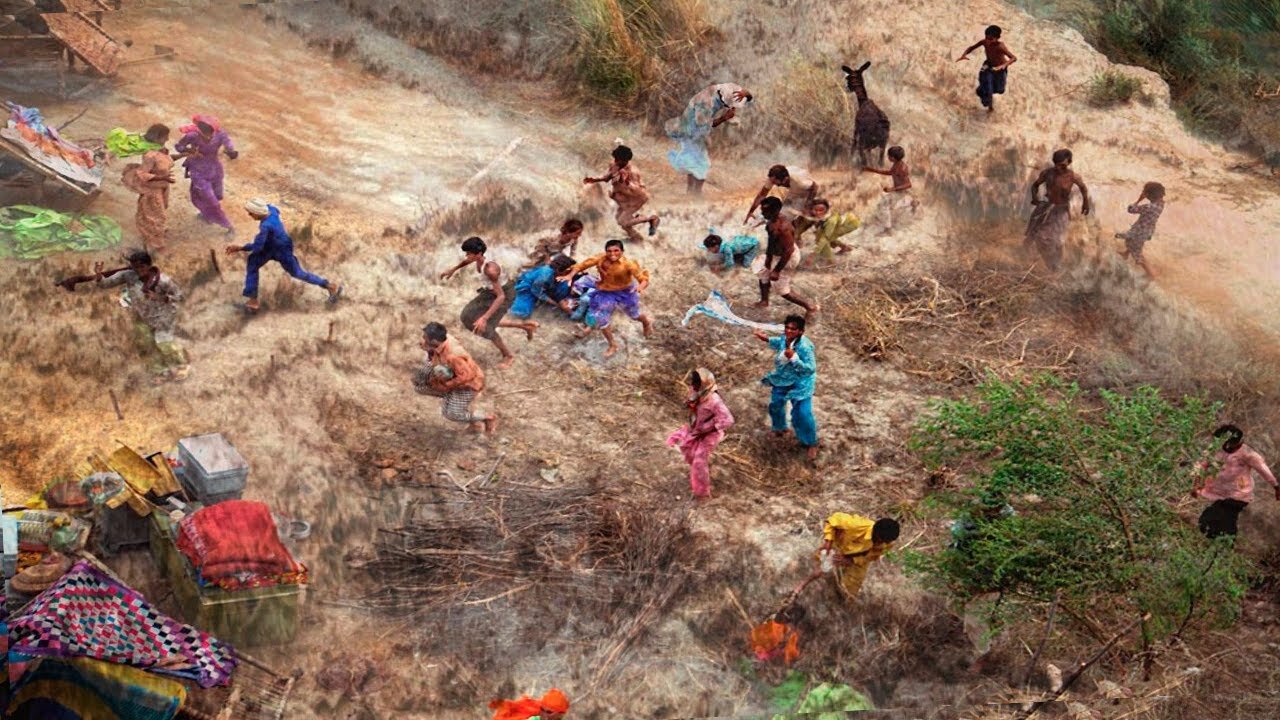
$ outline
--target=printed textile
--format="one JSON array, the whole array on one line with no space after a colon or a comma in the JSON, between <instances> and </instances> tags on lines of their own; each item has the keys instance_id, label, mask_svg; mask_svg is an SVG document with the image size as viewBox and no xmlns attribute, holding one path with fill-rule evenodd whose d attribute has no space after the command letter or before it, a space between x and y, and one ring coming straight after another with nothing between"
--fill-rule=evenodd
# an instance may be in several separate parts
<instances>
[{"instance_id":1,"label":"printed textile","mask_svg":"<svg viewBox=\"0 0 1280 720\"><path fill-rule=\"evenodd\" d=\"M25 107L9 102L5 102L10 114L6 126L0 128L0 136L19 148L32 160L63 177L84 186L94 189L100 187L103 177L103 168L94 161L92 153L61 138L55 128L46 126L38 109Z\"/></svg>"},{"instance_id":2,"label":"printed textile","mask_svg":"<svg viewBox=\"0 0 1280 720\"><path fill-rule=\"evenodd\" d=\"M693 306L689 309L681 323L685 328L696 315L704 315L715 320L732 325L758 329L767 333L781 334L784 330L783 325L763 323L744 319L733 313L728 302L718 290L712 290L704 301Z\"/></svg>"},{"instance_id":3,"label":"printed textile","mask_svg":"<svg viewBox=\"0 0 1280 720\"><path fill-rule=\"evenodd\" d=\"M204 688L228 684L237 662L232 648L204 632L163 615L136 591L122 584L86 561L79 561L61 579L30 603L25 613L10 622L10 647L12 651L43 657L86 657L147 669L155 672L193 680Z\"/></svg>"},{"instance_id":4,"label":"printed textile","mask_svg":"<svg viewBox=\"0 0 1280 720\"><path fill-rule=\"evenodd\" d=\"M0 257L12 256L25 260L35 260L51 254L65 251L92 252L118 245L122 239L122 232L118 223L106 216L82 215L75 216L32 205L16 205L0 208Z\"/></svg>"},{"instance_id":5,"label":"printed textile","mask_svg":"<svg viewBox=\"0 0 1280 720\"><path fill-rule=\"evenodd\" d=\"M7 717L46 720L170 720L176 716L186 696L186 689L181 683L137 668L85 658L61 660L46 658L37 661L24 674L15 686Z\"/></svg>"},{"instance_id":6,"label":"printed textile","mask_svg":"<svg viewBox=\"0 0 1280 720\"><path fill-rule=\"evenodd\" d=\"M301 568L280 541L275 523L266 504L252 501L230 500L200 509L180 521L176 545L199 571L202 578L212 582L228 577L247 574L280 575L299 572Z\"/></svg>"}]
</instances>

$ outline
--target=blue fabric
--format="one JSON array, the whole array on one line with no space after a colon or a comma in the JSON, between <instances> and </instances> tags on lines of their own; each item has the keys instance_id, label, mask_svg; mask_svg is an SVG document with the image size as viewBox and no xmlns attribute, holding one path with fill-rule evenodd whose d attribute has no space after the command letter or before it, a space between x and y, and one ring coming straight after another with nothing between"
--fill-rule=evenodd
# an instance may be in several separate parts
<instances>
[{"instance_id":1,"label":"blue fabric","mask_svg":"<svg viewBox=\"0 0 1280 720\"><path fill-rule=\"evenodd\" d=\"M759 241L756 237L748 235L738 235L722 240L719 252L725 269L731 269L737 261L743 267L750 267L759 251Z\"/></svg>"},{"instance_id":2,"label":"blue fabric","mask_svg":"<svg viewBox=\"0 0 1280 720\"><path fill-rule=\"evenodd\" d=\"M978 82L977 93L984 107L991 107L993 94L1004 94L1006 88L1008 69L1006 68L994 73L989 66L984 64L978 75Z\"/></svg>"},{"instance_id":3,"label":"blue fabric","mask_svg":"<svg viewBox=\"0 0 1280 720\"><path fill-rule=\"evenodd\" d=\"M697 108L689 107L668 131L668 137L677 143L677 148L668 152L668 161L676 171L688 174L700 180L705 180L710 170L710 160L706 144L708 136L712 129L710 120L727 106L717 95L712 102L708 112L700 113ZM699 122L700 115L707 122Z\"/></svg>"},{"instance_id":4,"label":"blue fabric","mask_svg":"<svg viewBox=\"0 0 1280 720\"><path fill-rule=\"evenodd\" d=\"M260 222L260 228L252 243L243 246L243 250L252 253L263 251L273 252L279 250L283 250L291 255L293 251L293 244L280 218L278 209L274 206L268 205L268 216Z\"/></svg>"},{"instance_id":5,"label":"blue fabric","mask_svg":"<svg viewBox=\"0 0 1280 720\"><path fill-rule=\"evenodd\" d=\"M802 335L794 346L795 354L794 360L789 360L784 356L785 336L770 338L769 346L776 351L774 371L763 377L762 382L775 388L785 390L785 399L796 401L808 399L814 394L816 378L816 360L814 344L806 337Z\"/></svg>"},{"instance_id":6,"label":"blue fabric","mask_svg":"<svg viewBox=\"0 0 1280 720\"><path fill-rule=\"evenodd\" d=\"M557 302L569 296L569 285L565 282L556 282L553 268L544 264L521 273L516 280L514 287L516 296L509 312L513 317L526 318L530 316L539 302Z\"/></svg>"},{"instance_id":7,"label":"blue fabric","mask_svg":"<svg viewBox=\"0 0 1280 720\"><path fill-rule=\"evenodd\" d=\"M779 432L787 430L787 406L790 402L791 428L800 444L806 448L818 445L816 419L813 413L811 396L800 400L792 400L788 398L789 388L775 386L772 390L769 408L769 413L773 430Z\"/></svg>"},{"instance_id":8,"label":"blue fabric","mask_svg":"<svg viewBox=\"0 0 1280 720\"><path fill-rule=\"evenodd\" d=\"M262 266L271 261L278 262L288 274L296 279L322 287L328 287L328 281L324 278L304 270L289 247L286 252L279 250L272 252L265 251L252 253L248 256L247 261L245 285L243 295L250 298L258 297L259 273Z\"/></svg>"}]
</instances>

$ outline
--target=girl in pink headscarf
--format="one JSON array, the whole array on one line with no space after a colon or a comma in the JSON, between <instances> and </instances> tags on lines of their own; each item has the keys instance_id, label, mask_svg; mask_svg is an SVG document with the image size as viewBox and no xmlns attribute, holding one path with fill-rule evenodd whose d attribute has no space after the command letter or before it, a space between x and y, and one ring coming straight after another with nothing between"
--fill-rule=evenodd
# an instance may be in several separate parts
<instances>
[{"instance_id":1,"label":"girl in pink headscarf","mask_svg":"<svg viewBox=\"0 0 1280 720\"><path fill-rule=\"evenodd\" d=\"M232 227L220 204L223 197L223 167L218 156L219 150L224 150L228 158L234 160L239 156L227 134L223 129L215 116L198 114L193 116L193 123L179 128L184 137L175 144L175 151L185 158L185 176L191 179L190 192L191 203L200 211L200 217L207 222L219 225L230 231Z\"/></svg>"},{"instance_id":2,"label":"girl in pink headscarf","mask_svg":"<svg viewBox=\"0 0 1280 720\"><path fill-rule=\"evenodd\" d=\"M690 467L690 483L694 498L710 497L710 483L709 462L710 454L723 438L727 429L733 425L734 418L716 390L715 376L706 368L698 368L687 375L685 381L690 389L690 397L686 404L689 410L689 422L667 437L667 445L679 448Z\"/></svg>"}]
</instances>

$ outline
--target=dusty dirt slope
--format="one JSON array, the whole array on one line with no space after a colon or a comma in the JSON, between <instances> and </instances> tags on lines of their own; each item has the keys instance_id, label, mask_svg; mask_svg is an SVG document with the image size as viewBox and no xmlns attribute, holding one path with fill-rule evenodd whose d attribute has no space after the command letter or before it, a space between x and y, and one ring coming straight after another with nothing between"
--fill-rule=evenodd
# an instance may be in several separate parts
<instances>
[{"instance_id":1,"label":"dusty dirt slope","mask_svg":"<svg viewBox=\"0 0 1280 720\"><path fill-rule=\"evenodd\" d=\"M3 94L40 107L55 121L89 108L68 134L88 138L116 126L177 125L193 111L219 114L243 154L228 165L227 203L242 243L253 229L237 208L247 197L267 196L282 208L306 267L347 281L347 296L337 308L271 269L263 278L266 312L248 322L235 309L243 260L222 260L220 277L207 260L227 239L195 220L179 184L171 211L172 245L161 263L188 291L182 323L196 372L184 385L150 388L127 340L125 318L108 293L55 294L51 280L100 258L63 256L0 266L0 363L10 400L0 405L0 479L7 493L22 494L119 439L144 448L166 447L182 436L217 430L227 433L255 467L247 495L314 522L316 532L297 549L316 572L304 629L295 647L258 651L271 662L317 671L341 653L370 654L393 676L382 690L353 704L304 681L292 717L476 718L495 692L563 686L585 717L720 717L764 712L762 698L739 670L742 625L723 590L732 588L753 615L766 612L798 577L825 515L837 508L872 513L908 509L928 488L902 444L903 434L929 395L952 390L890 364L864 362L845 341L836 318L814 328L822 372L818 407L826 460L816 472L765 444L765 397L756 382L770 362L748 335L705 323L681 330L682 311L717 285L739 306L752 299L753 282L743 274L716 281L697 266L697 243L708 225L735 227L769 163L806 161L778 131L776 95L797 63L821 62L838 92L838 64L872 59L869 90L892 120L894 142L906 145L926 207L910 228L889 239L857 236L858 249L836 269L804 276L799 285L829 304L844 301L844 279L935 274L976 245L1017 244L1003 225L984 232L951 211L977 211L946 196L967 185L987 190L997 211L1023 212L1026 180L1056 146L1070 146L1097 202L1094 223L1078 222L1073 235L1088 247L1128 226L1124 208L1148 178L1170 187L1170 204L1149 252L1161 280L1146 286L1104 261L1131 303L1152 303L1166 317L1244 314L1254 329L1239 340L1242 353L1274 342L1275 315L1250 312L1275 302L1277 194L1223 168L1236 160L1185 133L1167 106L1159 79L1141 71L1155 104L1102 111L1085 106L1081 83L1108 64L1075 33L994 2L971 2L963 14L936 0L819 3L773 0L756 13L733 1L710 8L727 40L705 80L739 79L761 98L739 127L716 138L716 163L704 201L689 201L664 159L667 143L628 124L597 118L549 85L517 86L465 75L317 2L287 9L293 30L225 2L128 3L105 24L141 47L175 45L177 61L131 65L118 80L62 102L37 88L42 78L5 68ZM682 420L675 381L697 363L719 368L725 397L740 421L715 477L719 497L693 511L706 570L692 593L621 658L613 681L593 688L589 680L611 644L564 636L485 673L466 654L424 654L413 631L439 636L442 627L410 627L346 607L359 585L340 557L408 499L438 471L481 472L506 452L499 481L561 486L600 478L657 507L687 507L683 466L661 439ZM566 324L547 316L534 342L506 334L519 357L512 370L493 371L497 353L479 338L462 339L491 374L487 399L505 418L497 438L473 443L445 424L434 401L413 394L408 384L420 325L433 318L452 325L474 282L437 280L472 227L490 239L509 269L533 238L572 211L598 218L598 199L580 194L579 178L603 168L614 137L630 142L665 220L660 238L628 251L653 270L654 340L621 324L624 351L606 363L599 338L575 343ZM856 683L907 716L955 717L979 681L963 671L974 654L959 623L888 563L880 564L855 610L837 613L834 595L815 600L827 637L845 640ZM999 21L1020 58L995 117L980 113L970 83L978 61L956 65L954 55L990 21ZM879 186L864 175L854 186L844 165L818 173L837 203L867 213ZM94 211L115 215L130 233L132 196L112 181ZM902 545L926 547L940 536L940 525L907 519ZM588 226L585 249L616 233L599 219ZM164 592L136 561L129 566L145 589ZM810 655L804 668L821 674L836 661ZM106 391L117 393L125 420L117 421ZM618 630L585 619L601 639ZM487 604L497 622L512 606ZM391 456L393 474L372 465Z\"/></svg>"}]
</instances>

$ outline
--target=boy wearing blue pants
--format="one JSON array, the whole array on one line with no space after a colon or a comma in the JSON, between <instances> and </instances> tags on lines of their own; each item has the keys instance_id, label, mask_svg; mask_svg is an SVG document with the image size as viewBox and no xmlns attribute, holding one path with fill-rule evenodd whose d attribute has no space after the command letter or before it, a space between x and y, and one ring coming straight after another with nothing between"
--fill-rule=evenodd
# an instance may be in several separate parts
<instances>
[{"instance_id":1,"label":"boy wearing blue pants","mask_svg":"<svg viewBox=\"0 0 1280 720\"><path fill-rule=\"evenodd\" d=\"M802 315L789 315L784 322L784 336L771 338L762 331L756 330L753 334L775 351L775 369L762 379L761 383L772 388L769 411L774 437L784 437L788 430L787 411L789 403L791 429L811 461L816 461L818 450L817 424L812 405L816 376L816 359L814 345L804 334L806 322Z\"/></svg>"},{"instance_id":2,"label":"boy wearing blue pants","mask_svg":"<svg viewBox=\"0 0 1280 720\"><path fill-rule=\"evenodd\" d=\"M292 241L285 229L276 207L256 198L245 203L245 209L250 216L259 222L260 228L252 243L244 245L229 245L224 249L229 256L242 252L247 253L246 279L243 294L248 299L243 308L251 314L259 310L258 290L259 272L263 265L275 260L292 277L328 290L330 303L336 302L343 292L343 285L339 282L332 282L303 269L294 254Z\"/></svg>"}]
</instances>

